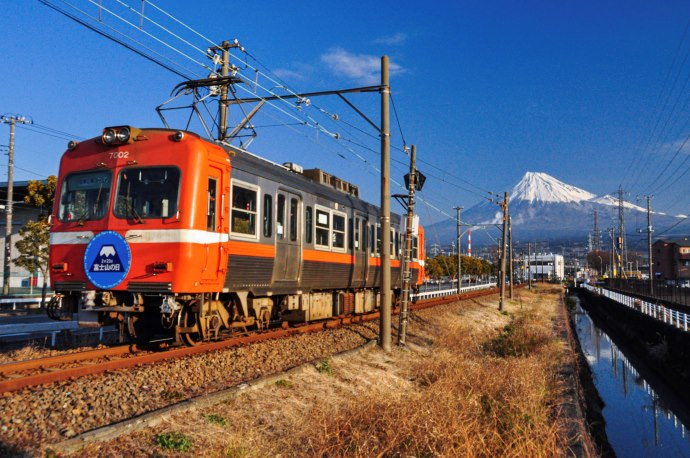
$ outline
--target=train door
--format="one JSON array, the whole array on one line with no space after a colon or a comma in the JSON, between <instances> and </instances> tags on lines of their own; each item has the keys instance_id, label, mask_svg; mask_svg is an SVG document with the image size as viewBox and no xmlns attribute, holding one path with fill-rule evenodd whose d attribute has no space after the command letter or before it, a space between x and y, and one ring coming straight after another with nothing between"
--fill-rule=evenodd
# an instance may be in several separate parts
<instances>
[{"instance_id":1,"label":"train door","mask_svg":"<svg viewBox=\"0 0 690 458\"><path fill-rule=\"evenodd\" d=\"M204 242L206 254L206 259L205 266L202 272L202 281L217 281L220 270L222 243L222 207L221 203L222 197L222 171L218 168L211 166L209 169L209 174L207 178L206 197L206 227L207 235Z\"/></svg>"},{"instance_id":2,"label":"train door","mask_svg":"<svg viewBox=\"0 0 690 458\"><path fill-rule=\"evenodd\" d=\"M364 287L366 280L366 275L368 266L367 245L366 241L367 221L362 214L355 213L353 228L353 236L352 234L353 246L351 247L353 254L353 262L354 262L352 283L354 287Z\"/></svg>"},{"instance_id":3,"label":"train door","mask_svg":"<svg viewBox=\"0 0 690 458\"><path fill-rule=\"evenodd\" d=\"M302 262L301 211L302 203L299 195L286 191L279 191L276 200L276 242L275 261L273 275L274 281L298 281Z\"/></svg>"}]
</instances>

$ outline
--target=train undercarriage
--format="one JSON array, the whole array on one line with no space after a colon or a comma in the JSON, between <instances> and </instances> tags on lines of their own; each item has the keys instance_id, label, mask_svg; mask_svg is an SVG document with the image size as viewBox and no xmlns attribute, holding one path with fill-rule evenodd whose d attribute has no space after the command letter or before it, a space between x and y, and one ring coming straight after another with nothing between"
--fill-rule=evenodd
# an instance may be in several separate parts
<instances>
[{"instance_id":1,"label":"train undercarriage","mask_svg":"<svg viewBox=\"0 0 690 458\"><path fill-rule=\"evenodd\" d=\"M191 346L220 338L222 334L246 333L252 330L262 331L274 325L304 323L326 319L334 316L367 313L378 307L379 294L377 289L317 291L298 294L255 296L248 292L189 294L151 294L111 291L87 291L60 293L52 297L47 308L49 317L58 320L72 320L75 313L80 327L98 327L114 325L119 329L121 340L125 337L139 344L146 344L158 336L174 338L176 342Z\"/></svg>"}]
</instances>

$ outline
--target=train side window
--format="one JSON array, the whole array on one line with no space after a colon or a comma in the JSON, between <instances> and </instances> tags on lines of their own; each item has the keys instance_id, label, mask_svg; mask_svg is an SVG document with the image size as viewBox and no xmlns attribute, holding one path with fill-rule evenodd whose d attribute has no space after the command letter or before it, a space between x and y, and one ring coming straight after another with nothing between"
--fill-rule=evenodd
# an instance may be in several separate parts
<instances>
[{"instance_id":1,"label":"train side window","mask_svg":"<svg viewBox=\"0 0 690 458\"><path fill-rule=\"evenodd\" d=\"M369 228L369 234L370 252L372 255L376 253L376 245L375 240L376 242L375 231L375 225L372 224Z\"/></svg>"},{"instance_id":2,"label":"train side window","mask_svg":"<svg viewBox=\"0 0 690 458\"><path fill-rule=\"evenodd\" d=\"M390 250L389 248L389 253L391 257L395 257L394 246L395 234L393 229L391 229L390 232L389 244Z\"/></svg>"},{"instance_id":3,"label":"train side window","mask_svg":"<svg viewBox=\"0 0 690 458\"><path fill-rule=\"evenodd\" d=\"M362 248L365 252L368 248L368 221L366 220L362 220L361 237L362 235Z\"/></svg>"},{"instance_id":4,"label":"train side window","mask_svg":"<svg viewBox=\"0 0 690 458\"><path fill-rule=\"evenodd\" d=\"M214 178L208 178L207 201L207 231L216 231L216 206L217 184L217 180Z\"/></svg>"},{"instance_id":5,"label":"train side window","mask_svg":"<svg viewBox=\"0 0 690 458\"><path fill-rule=\"evenodd\" d=\"M272 237L272 223L273 217L272 215L273 211L272 196L269 194L264 194L263 211L263 235L268 238Z\"/></svg>"},{"instance_id":6,"label":"train side window","mask_svg":"<svg viewBox=\"0 0 690 458\"><path fill-rule=\"evenodd\" d=\"M298 214L298 198L291 198L290 203L290 241L297 241L297 230L298 226L297 222Z\"/></svg>"},{"instance_id":7,"label":"train side window","mask_svg":"<svg viewBox=\"0 0 690 458\"><path fill-rule=\"evenodd\" d=\"M316 230L315 245L323 247L330 247L329 241L330 223L330 214L326 211L316 209Z\"/></svg>"},{"instance_id":8,"label":"train side window","mask_svg":"<svg viewBox=\"0 0 690 458\"><path fill-rule=\"evenodd\" d=\"M276 223L276 234L278 239L282 240L285 236L285 203L286 199L284 194L278 194L277 202Z\"/></svg>"},{"instance_id":9,"label":"train side window","mask_svg":"<svg viewBox=\"0 0 690 458\"><path fill-rule=\"evenodd\" d=\"M382 254L382 229L380 225L376 225L376 253L378 254Z\"/></svg>"},{"instance_id":10,"label":"train side window","mask_svg":"<svg viewBox=\"0 0 690 458\"><path fill-rule=\"evenodd\" d=\"M353 227L352 219L350 219L350 223L351 237L352 242L351 249L359 251L360 249L360 219L356 218Z\"/></svg>"},{"instance_id":11,"label":"train side window","mask_svg":"<svg viewBox=\"0 0 690 458\"><path fill-rule=\"evenodd\" d=\"M413 236L412 239L412 253L411 255L412 259L418 259L418 238Z\"/></svg>"},{"instance_id":12,"label":"train side window","mask_svg":"<svg viewBox=\"0 0 690 458\"><path fill-rule=\"evenodd\" d=\"M313 228L313 211L311 206L307 206L305 212L305 242L309 244L313 243L312 242Z\"/></svg>"},{"instance_id":13,"label":"train side window","mask_svg":"<svg viewBox=\"0 0 690 458\"><path fill-rule=\"evenodd\" d=\"M232 201L231 232L238 234L256 236L257 202L257 190L235 184L232 185Z\"/></svg>"},{"instance_id":14,"label":"train side window","mask_svg":"<svg viewBox=\"0 0 690 458\"><path fill-rule=\"evenodd\" d=\"M333 223L332 232L332 246L334 249L338 249L345 250L345 232L346 228L345 223L345 215L339 214L334 212L332 216Z\"/></svg>"}]
</instances>

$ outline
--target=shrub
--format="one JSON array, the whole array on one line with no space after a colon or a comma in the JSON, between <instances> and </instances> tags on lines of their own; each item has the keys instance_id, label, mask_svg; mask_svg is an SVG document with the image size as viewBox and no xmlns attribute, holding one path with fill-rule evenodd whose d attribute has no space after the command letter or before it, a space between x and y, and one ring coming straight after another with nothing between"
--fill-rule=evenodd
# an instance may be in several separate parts
<instances>
[{"instance_id":1,"label":"shrub","mask_svg":"<svg viewBox=\"0 0 690 458\"><path fill-rule=\"evenodd\" d=\"M315 367L318 372L325 375L332 376L333 374L333 370L331 366L331 362L330 358L325 358L317 363Z\"/></svg>"},{"instance_id":2,"label":"shrub","mask_svg":"<svg viewBox=\"0 0 690 458\"><path fill-rule=\"evenodd\" d=\"M164 433L157 435L155 441L158 446L164 449L177 451L186 452L190 450L192 446L191 440L181 433L173 432L175 433Z\"/></svg>"}]
</instances>

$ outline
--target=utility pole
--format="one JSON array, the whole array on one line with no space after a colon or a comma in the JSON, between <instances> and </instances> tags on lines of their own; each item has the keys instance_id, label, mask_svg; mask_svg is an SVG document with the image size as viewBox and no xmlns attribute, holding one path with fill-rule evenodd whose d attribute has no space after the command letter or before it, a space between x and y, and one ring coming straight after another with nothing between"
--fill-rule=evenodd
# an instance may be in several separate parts
<instances>
[{"instance_id":1,"label":"utility pole","mask_svg":"<svg viewBox=\"0 0 690 458\"><path fill-rule=\"evenodd\" d=\"M654 278L653 271L653 261L652 240L652 236L653 230L651 220L651 196L647 196L647 224L648 222L647 231L648 247L649 269L648 276L649 274L649 295L652 296L654 295L654 291L653 282Z\"/></svg>"},{"instance_id":2,"label":"utility pole","mask_svg":"<svg viewBox=\"0 0 690 458\"><path fill-rule=\"evenodd\" d=\"M601 250L601 234L599 229L598 216L598 211L596 208L594 211L594 232L593 237L594 235L593 248L594 250L599 251Z\"/></svg>"},{"instance_id":3,"label":"utility pole","mask_svg":"<svg viewBox=\"0 0 690 458\"><path fill-rule=\"evenodd\" d=\"M528 242L528 287L531 291L532 287L532 282L531 261L531 243Z\"/></svg>"},{"instance_id":4,"label":"utility pole","mask_svg":"<svg viewBox=\"0 0 690 458\"><path fill-rule=\"evenodd\" d=\"M501 251L500 270L500 288L499 311L504 311L505 291L506 258L507 245L508 207L509 199L508 192L504 192L504 199L501 205L503 212L503 227Z\"/></svg>"},{"instance_id":5,"label":"utility pole","mask_svg":"<svg viewBox=\"0 0 690 458\"><path fill-rule=\"evenodd\" d=\"M4 255L3 288L3 295L9 295L11 262L11 248L13 205L13 179L14 157L15 123L28 124L33 124L32 120L28 119L23 116L13 115L4 115L0 118L0 122L10 124L10 130L8 156L8 174L6 212L6 225Z\"/></svg>"},{"instance_id":6,"label":"utility pole","mask_svg":"<svg viewBox=\"0 0 690 458\"><path fill-rule=\"evenodd\" d=\"M625 194L621 184L617 192L618 196L618 207L619 229L619 238L618 242L620 254L619 264L620 266L619 276L624 279L625 275L625 267L627 264L627 253L625 235L624 198Z\"/></svg>"},{"instance_id":7,"label":"utility pole","mask_svg":"<svg viewBox=\"0 0 690 458\"><path fill-rule=\"evenodd\" d=\"M614 228L610 228L609 230L609 234L611 241L611 251L610 256L611 264L610 262L611 270L611 278L613 278L617 276L616 270L614 262L615 262L615 241Z\"/></svg>"},{"instance_id":8,"label":"utility pole","mask_svg":"<svg viewBox=\"0 0 690 458\"><path fill-rule=\"evenodd\" d=\"M390 97L388 56L382 56L381 61L381 181L381 226L382 232L380 254L381 252L381 282L380 287L381 301L380 344L384 352L391 353L391 287L390 254L390 122L389 101Z\"/></svg>"},{"instance_id":9,"label":"utility pole","mask_svg":"<svg viewBox=\"0 0 690 458\"><path fill-rule=\"evenodd\" d=\"M509 253L509 270L508 268L509 276L509 298L513 300L513 256L512 233L512 217L508 216L508 225L509 247L508 251Z\"/></svg>"},{"instance_id":10,"label":"utility pole","mask_svg":"<svg viewBox=\"0 0 690 458\"><path fill-rule=\"evenodd\" d=\"M457 242L458 250L457 257L458 271L457 275L458 277L457 292L458 296L461 292L462 273L461 262L461 219L460 221L461 210L465 207L458 206L453 208L455 208L457 212Z\"/></svg>"},{"instance_id":11,"label":"utility pole","mask_svg":"<svg viewBox=\"0 0 690 458\"><path fill-rule=\"evenodd\" d=\"M406 335L408 319L408 313L409 293L411 281L411 271L410 266L411 262L413 227L412 229L414 210L414 200L416 181L416 146L412 145L411 149L409 182L405 240L403 263L403 276L401 304L399 319L398 346L404 346L406 342Z\"/></svg>"}]
</instances>

